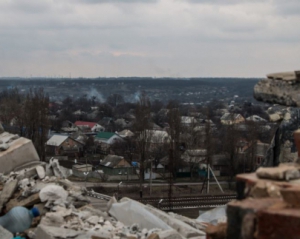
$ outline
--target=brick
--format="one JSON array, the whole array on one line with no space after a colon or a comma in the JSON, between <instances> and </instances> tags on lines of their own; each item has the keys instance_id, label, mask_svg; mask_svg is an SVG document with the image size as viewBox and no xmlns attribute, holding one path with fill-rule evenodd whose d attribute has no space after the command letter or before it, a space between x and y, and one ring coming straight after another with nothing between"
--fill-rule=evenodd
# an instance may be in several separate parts
<instances>
[{"instance_id":1,"label":"brick","mask_svg":"<svg viewBox=\"0 0 300 239\"><path fill-rule=\"evenodd\" d=\"M281 199L271 198L253 199L249 198L244 200L238 201L233 201L228 204L227 209L227 225L228 223L227 232L227 238L243 239L242 238L242 233L243 223L245 223L251 225L251 219L250 221L251 215L256 215L256 212L263 210L275 204L282 202L282 200ZM246 219L244 221L244 216L248 215ZM247 224L243 227L246 228ZM252 217L253 221L255 217Z\"/></svg>"},{"instance_id":2,"label":"brick","mask_svg":"<svg viewBox=\"0 0 300 239\"><path fill-rule=\"evenodd\" d=\"M285 238L292 239L300 239L300 210L292 208L287 208L285 209L277 210L271 209L263 210L258 213L257 232L257 239L281 239Z\"/></svg>"}]
</instances>

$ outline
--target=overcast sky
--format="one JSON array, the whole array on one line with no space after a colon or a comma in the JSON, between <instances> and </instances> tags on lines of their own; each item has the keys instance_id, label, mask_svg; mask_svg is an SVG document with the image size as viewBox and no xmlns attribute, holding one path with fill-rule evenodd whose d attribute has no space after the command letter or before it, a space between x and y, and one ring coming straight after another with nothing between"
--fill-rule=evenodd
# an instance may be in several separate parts
<instances>
[{"instance_id":1,"label":"overcast sky","mask_svg":"<svg viewBox=\"0 0 300 239\"><path fill-rule=\"evenodd\" d=\"M299 59L300 45L300 0L295 0L0 0L0 76L49 76L79 77L120 76L215 77L264 77L267 73L300 69Z\"/></svg>"}]
</instances>

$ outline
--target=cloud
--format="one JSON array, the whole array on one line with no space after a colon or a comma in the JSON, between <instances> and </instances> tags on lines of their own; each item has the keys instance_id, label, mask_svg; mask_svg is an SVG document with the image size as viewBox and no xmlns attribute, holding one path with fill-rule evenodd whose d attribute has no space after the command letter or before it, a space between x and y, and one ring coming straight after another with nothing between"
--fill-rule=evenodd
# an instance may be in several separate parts
<instances>
[{"instance_id":1,"label":"cloud","mask_svg":"<svg viewBox=\"0 0 300 239\"><path fill-rule=\"evenodd\" d=\"M56 75L96 77L101 76L205 76L263 76L265 72L271 72L293 68L297 68L298 57L296 53L300 47L299 39L300 33L295 30L300 17L293 9L298 9L299 4L293 0L283 4L281 0L243 1L231 0L227 1L189 0L160 0L154 1L136 0L92 1L82 0L25 0L21 2L14 0L9 1L0 1L0 71L2 76Z\"/></svg>"},{"instance_id":2,"label":"cloud","mask_svg":"<svg viewBox=\"0 0 300 239\"><path fill-rule=\"evenodd\" d=\"M80 3L91 4L104 4L102 3L109 4L116 3L121 4L119 3L124 4L139 3L146 4L151 3L155 3L159 1L157 0L78 0L76 1Z\"/></svg>"}]
</instances>

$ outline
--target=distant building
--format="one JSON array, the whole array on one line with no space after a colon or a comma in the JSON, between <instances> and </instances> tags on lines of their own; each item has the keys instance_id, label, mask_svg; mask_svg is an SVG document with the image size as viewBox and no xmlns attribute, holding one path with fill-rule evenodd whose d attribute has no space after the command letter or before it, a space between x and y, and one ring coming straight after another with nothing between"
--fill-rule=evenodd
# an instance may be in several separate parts
<instances>
[{"instance_id":1,"label":"distant building","mask_svg":"<svg viewBox=\"0 0 300 239\"><path fill-rule=\"evenodd\" d=\"M227 125L229 125L241 123L245 121L244 117L242 115L233 113L225 113L220 119L222 124Z\"/></svg>"},{"instance_id":2,"label":"distant building","mask_svg":"<svg viewBox=\"0 0 300 239\"><path fill-rule=\"evenodd\" d=\"M46 143L46 153L52 155L70 155L79 156L82 154L83 150L84 144L71 138L71 137L64 135L53 135Z\"/></svg>"},{"instance_id":3,"label":"distant building","mask_svg":"<svg viewBox=\"0 0 300 239\"><path fill-rule=\"evenodd\" d=\"M122 137L115 133L111 132L99 132L95 137L95 141L100 143L104 143L110 145L116 142L120 141L124 141L124 139Z\"/></svg>"},{"instance_id":4,"label":"distant building","mask_svg":"<svg viewBox=\"0 0 300 239\"><path fill-rule=\"evenodd\" d=\"M84 129L82 130L87 129L87 131L98 132L102 132L106 129L104 127L99 124L95 122L80 121L76 121L74 124L78 127Z\"/></svg>"}]
</instances>

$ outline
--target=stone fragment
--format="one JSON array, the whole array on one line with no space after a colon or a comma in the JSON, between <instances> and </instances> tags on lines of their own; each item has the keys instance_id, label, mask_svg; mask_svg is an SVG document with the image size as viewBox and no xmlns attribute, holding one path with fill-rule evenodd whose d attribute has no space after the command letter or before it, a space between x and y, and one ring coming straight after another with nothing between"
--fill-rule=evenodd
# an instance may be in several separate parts
<instances>
[{"instance_id":1,"label":"stone fragment","mask_svg":"<svg viewBox=\"0 0 300 239\"><path fill-rule=\"evenodd\" d=\"M58 159L51 159L53 160L49 160L51 161L49 162L51 166L55 176L59 178L66 178L67 176L65 171L60 167Z\"/></svg>"},{"instance_id":2,"label":"stone fragment","mask_svg":"<svg viewBox=\"0 0 300 239\"><path fill-rule=\"evenodd\" d=\"M43 167L39 165L39 166L36 167L36 170L38 175L40 179L44 179L46 175L46 173L44 167Z\"/></svg>"},{"instance_id":3,"label":"stone fragment","mask_svg":"<svg viewBox=\"0 0 300 239\"><path fill-rule=\"evenodd\" d=\"M99 220L99 217L97 216L92 216L90 217L86 220L86 221L91 224L95 225L98 224Z\"/></svg>"},{"instance_id":4,"label":"stone fragment","mask_svg":"<svg viewBox=\"0 0 300 239\"><path fill-rule=\"evenodd\" d=\"M294 187L290 188L287 188L283 189L280 191L283 198L285 202L296 207L300 207L300 188L298 187Z\"/></svg>"},{"instance_id":5,"label":"stone fragment","mask_svg":"<svg viewBox=\"0 0 300 239\"><path fill-rule=\"evenodd\" d=\"M35 233L35 237L38 239L47 239L66 238L73 238L83 233L84 232L79 231L71 230L73 229L68 229L57 227L52 227L43 225L39 225L36 230Z\"/></svg>"},{"instance_id":6,"label":"stone fragment","mask_svg":"<svg viewBox=\"0 0 300 239\"><path fill-rule=\"evenodd\" d=\"M11 239L13 238L13 234L12 233L1 226L0 227L0 238L3 239Z\"/></svg>"},{"instance_id":7,"label":"stone fragment","mask_svg":"<svg viewBox=\"0 0 300 239\"><path fill-rule=\"evenodd\" d=\"M21 180L23 179L35 177L37 174L35 167L33 168L27 168L19 172L18 176L17 174L17 179Z\"/></svg>"},{"instance_id":8,"label":"stone fragment","mask_svg":"<svg viewBox=\"0 0 300 239\"><path fill-rule=\"evenodd\" d=\"M42 219L40 223L40 225L56 227L59 227L63 225L64 223L64 218L60 215L56 213L50 212L48 212Z\"/></svg>"},{"instance_id":9,"label":"stone fragment","mask_svg":"<svg viewBox=\"0 0 300 239\"><path fill-rule=\"evenodd\" d=\"M4 205L12 196L16 189L18 184L18 180L12 180L4 185L3 191L1 192L0 199L0 212L1 212Z\"/></svg>"},{"instance_id":10,"label":"stone fragment","mask_svg":"<svg viewBox=\"0 0 300 239\"><path fill-rule=\"evenodd\" d=\"M40 202L40 198L38 193L34 194L33 194L27 198L23 199L19 201L18 199L13 199L8 202L6 206L7 210L9 210L14 207L17 206L30 207Z\"/></svg>"},{"instance_id":11,"label":"stone fragment","mask_svg":"<svg viewBox=\"0 0 300 239\"><path fill-rule=\"evenodd\" d=\"M55 185L49 185L45 187L40 191L39 196L42 202L48 201L49 200L53 201L60 200L65 201L67 198L68 194L61 186Z\"/></svg>"},{"instance_id":12,"label":"stone fragment","mask_svg":"<svg viewBox=\"0 0 300 239\"><path fill-rule=\"evenodd\" d=\"M9 147L9 145L5 143L1 143L3 144L0 144L0 151L4 151L8 149Z\"/></svg>"},{"instance_id":13,"label":"stone fragment","mask_svg":"<svg viewBox=\"0 0 300 239\"><path fill-rule=\"evenodd\" d=\"M280 189L278 186L270 182L260 180L251 188L249 196L250 195L254 198L262 198L266 197L277 198L281 198Z\"/></svg>"},{"instance_id":14,"label":"stone fragment","mask_svg":"<svg viewBox=\"0 0 300 239\"><path fill-rule=\"evenodd\" d=\"M261 167L256 171L256 175L260 178L264 178L276 180L284 180L288 181L292 179L295 179L300 178L300 173L298 169L295 166L291 166L283 165L279 167L267 168Z\"/></svg>"}]
</instances>

